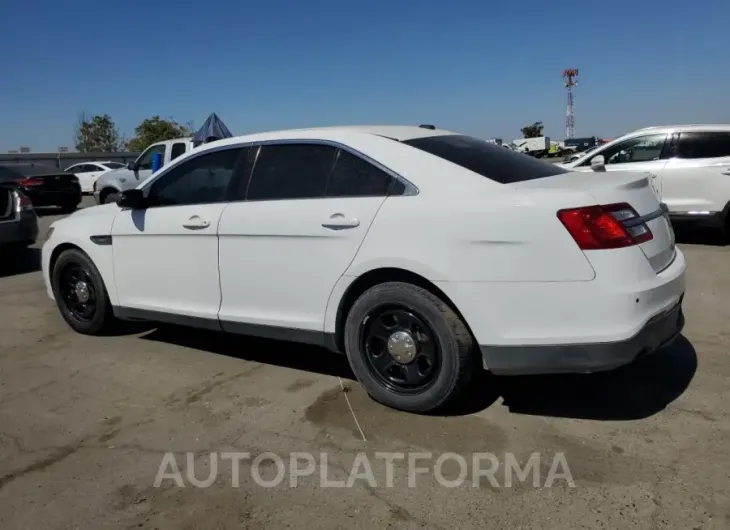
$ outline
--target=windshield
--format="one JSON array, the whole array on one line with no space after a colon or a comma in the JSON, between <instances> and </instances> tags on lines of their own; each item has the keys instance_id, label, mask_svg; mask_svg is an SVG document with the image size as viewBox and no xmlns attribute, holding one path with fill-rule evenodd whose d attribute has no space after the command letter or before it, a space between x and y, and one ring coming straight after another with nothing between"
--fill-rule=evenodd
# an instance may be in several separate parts
<instances>
[{"instance_id":1,"label":"windshield","mask_svg":"<svg viewBox=\"0 0 730 530\"><path fill-rule=\"evenodd\" d=\"M514 183L552 176L568 172L566 170L553 164L536 159L532 157L473 137L462 135L446 135L418 138L402 142L463 167L491 180L504 184Z\"/></svg>"}]
</instances>

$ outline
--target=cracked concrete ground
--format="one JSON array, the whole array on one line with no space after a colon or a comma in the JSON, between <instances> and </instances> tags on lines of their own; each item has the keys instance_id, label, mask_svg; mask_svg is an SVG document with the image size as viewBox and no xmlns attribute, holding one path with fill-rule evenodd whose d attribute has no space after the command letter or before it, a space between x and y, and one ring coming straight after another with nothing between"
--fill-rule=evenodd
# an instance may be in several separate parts
<instances>
[{"instance_id":1,"label":"cracked concrete ground","mask_svg":"<svg viewBox=\"0 0 730 530\"><path fill-rule=\"evenodd\" d=\"M730 389L729 331L730 249L691 241L682 245L690 266L685 304L687 323L684 335L673 347L616 372L591 376L482 378L466 402L446 416L419 416L395 412L371 401L353 380L344 358L314 348L175 328L137 329L129 335L101 338L72 334L44 293L35 250L0 274L0 529L135 528L184 529L213 528L352 527L365 528L730 528ZM374 453L387 451L471 454L489 452L501 457L508 451L524 464L533 452L541 453L542 484L554 453L563 452L576 486L558 478L550 489L517 482L507 489L500 469L497 485L481 477L450 489L439 484L432 472L417 476L416 487L409 487L405 463L395 461L392 487L387 487L385 467ZM209 453L236 452L252 454L304 452L327 457L328 480L346 480L359 453L367 454L377 484L357 479L352 488L322 488L320 474L301 477L294 488L287 478L275 488L262 488L253 477L254 468L268 481L278 472L271 458L258 467L243 461L235 488L230 461L214 461ZM172 452L185 480L182 488L169 479L153 487L165 453ZM192 453L196 478L203 479L217 462L218 472L211 486L198 489L188 479L186 453ZM443 475L451 480L458 475L458 466L444 465ZM53 216L41 219L46 228Z\"/></svg>"}]
</instances>

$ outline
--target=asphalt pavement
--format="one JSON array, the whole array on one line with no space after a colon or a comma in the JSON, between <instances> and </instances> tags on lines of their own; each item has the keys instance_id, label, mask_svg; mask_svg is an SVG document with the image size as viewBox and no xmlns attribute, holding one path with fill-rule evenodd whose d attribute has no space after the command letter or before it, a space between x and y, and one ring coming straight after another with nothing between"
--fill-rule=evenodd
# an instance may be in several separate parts
<instances>
[{"instance_id":1,"label":"asphalt pavement","mask_svg":"<svg viewBox=\"0 0 730 530\"><path fill-rule=\"evenodd\" d=\"M39 249L33 249L0 272L0 529L137 528L180 529L229 528L558 528L730 528L730 361L728 357L730 304L730 249L701 234L679 237L689 263L685 333L672 347L619 370L592 376L480 378L467 399L445 415L413 415L390 410L372 401L354 380L344 358L316 348L170 327L137 326L121 336L89 337L72 333L46 295L39 270ZM525 470L534 452L540 460L529 479L506 484L510 458ZM494 476L474 475L474 453L499 460ZM570 474L546 482L561 454ZM407 460L417 453L426 472L414 472ZM45 232L55 212L43 212L41 234ZM394 459L390 480L382 452ZM468 463L463 481L460 457ZM242 459L234 473L231 458ZM276 481L283 463L283 480Z\"/></svg>"}]
</instances>

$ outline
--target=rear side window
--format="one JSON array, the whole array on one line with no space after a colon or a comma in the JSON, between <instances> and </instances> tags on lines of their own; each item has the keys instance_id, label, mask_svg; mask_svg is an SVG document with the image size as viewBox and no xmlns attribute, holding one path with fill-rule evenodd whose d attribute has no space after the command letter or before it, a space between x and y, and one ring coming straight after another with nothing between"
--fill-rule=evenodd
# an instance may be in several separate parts
<instances>
[{"instance_id":1,"label":"rear side window","mask_svg":"<svg viewBox=\"0 0 730 530\"><path fill-rule=\"evenodd\" d=\"M514 183L558 175L567 171L553 164L541 161L527 155L518 153L476 138L462 135L445 135L406 140L404 143L449 161L499 183L506 184Z\"/></svg>"},{"instance_id":2,"label":"rear side window","mask_svg":"<svg viewBox=\"0 0 730 530\"><path fill-rule=\"evenodd\" d=\"M170 159L172 160L176 158L185 153L186 147L187 146L183 143L174 143L171 148L171 152Z\"/></svg>"},{"instance_id":3,"label":"rear side window","mask_svg":"<svg viewBox=\"0 0 730 530\"><path fill-rule=\"evenodd\" d=\"M720 132L683 132L680 135L672 154L675 158L686 159L713 158L730 157L730 133Z\"/></svg>"},{"instance_id":4,"label":"rear side window","mask_svg":"<svg viewBox=\"0 0 730 530\"><path fill-rule=\"evenodd\" d=\"M388 174L364 160L344 150L340 150L333 170L327 190L327 197L350 197L373 196L387 196L393 178Z\"/></svg>"},{"instance_id":5,"label":"rear side window","mask_svg":"<svg viewBox=\"0 0 730 530\"><path fill-rule=\"evenodd\" d=\"M247 200L276 200L318 198L325 197L328 176L334 162L337 149L331 146L311 144L262 145L255 163L248 188Z\"/></svg>"},{"instance_id":6,"label":"rear side window","mask_svg":"<svg viewBox=\"0 0 730 530\"><path fill-rule=\"evenodd\" d=\"M22 175L8 168L4 167L0 167L0 182L7 182L19 180L22 178Z\"/></svg>"}]
</instances>

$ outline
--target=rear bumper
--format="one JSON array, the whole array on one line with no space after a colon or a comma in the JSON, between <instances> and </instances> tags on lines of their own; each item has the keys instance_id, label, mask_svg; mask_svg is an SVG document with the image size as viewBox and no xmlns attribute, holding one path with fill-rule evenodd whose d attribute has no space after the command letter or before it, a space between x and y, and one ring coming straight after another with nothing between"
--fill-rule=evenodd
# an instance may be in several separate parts
<instances>
[{"instance_id":1,"label":"rear bumper","mask_svg":"<svg viewBox=\"0 0 730 530\"><path fill-rule=\"evenodd\" d=\"M495 374L506 375L553 374L562 373L590 373L611 370L630 363L640 356L652 353L668 345L678 337L684 326L684 318L681 301L675 306L651 319L637 334L626 340L602 343L537 346L510 346L504 347L482 346L481 351L485 366Z\"/></svg>"},{"instance_id":2,"label":"rear bumper","mask_svg":"<svg viewBox=\"0 0 730 530\"><path fill-rule=\"evenodd\" d=\"M0 245L25 244L30 245L35 243L38 237L39 232L37 218L34 212L30 211L23 211L18 219L12 221L0 222Z\"/></svg>"},{"instance_id":3,"label":"rear bumper","mask_svg":"<svg viewBox=\"0 0 730 530\"><path fill-rule=\"evenodd\" d=\"M646 351L653 351L681 331L683 321L679 316L672 326L670 312L675 309L681 313L681 301L685 288L686 262L681 250L677 249L674 260L665 270L655 274L643 254L627 249L612 251L610 262L600 263L600 256L594 258L594 264L600 264L601 276L591 281L554 282L436 282L437 286L447 295L461 313L480 347L486 368L498 373L528 374L601 371L610 369L627 363Z\"/></svg>"},{"instance_id":4,"label":"rear bumper","mask_svg":"<svg viewBox=\"0 0 730 530\"><path fill-rule=\"evenodd\" d=\"M70 189L64 190L34 190L32 189L24 190L24 192L30 199L34 207L55 206L78 205L82 200L82 196L81 187L78 185Z\"/></svg>"}]
</instances>

